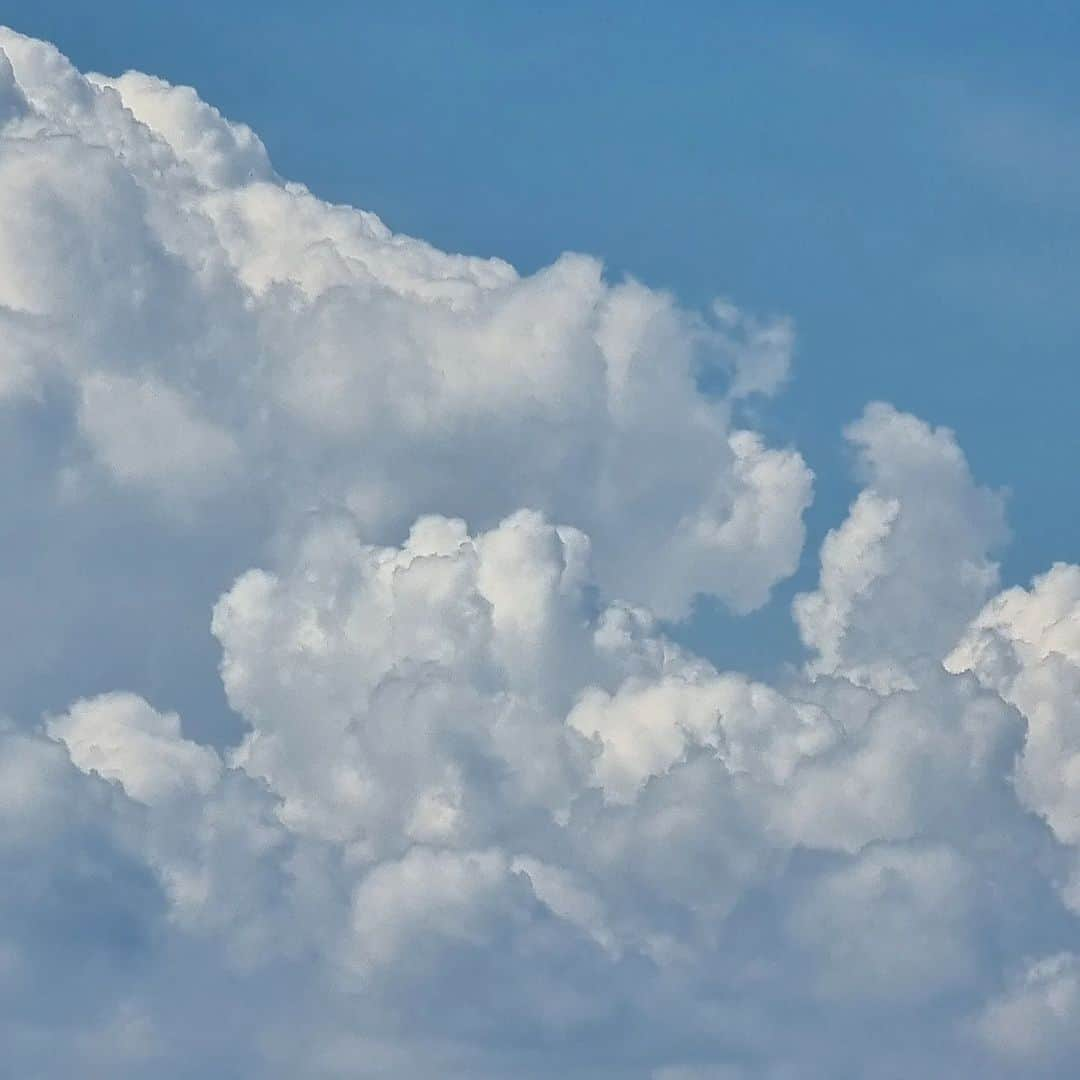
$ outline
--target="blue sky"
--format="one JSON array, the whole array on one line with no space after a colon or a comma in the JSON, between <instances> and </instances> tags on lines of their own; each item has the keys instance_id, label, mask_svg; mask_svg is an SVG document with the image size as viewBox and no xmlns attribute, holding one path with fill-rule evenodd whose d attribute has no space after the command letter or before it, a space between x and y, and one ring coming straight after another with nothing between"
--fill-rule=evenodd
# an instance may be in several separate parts
<instances>
[{"instance_id":1,"label":"blue sky","mask_svg":"<svg viewBox=\"0 0 1080 1080\"><path fill-rule=\"evenodd\" d=\"M56 3L7 0L0 24L0 997L4 1066L31 1078L379 1080L893 1080L896 1076L1074 1077L1080 1061L1080 510L1077 487L1080 314L1080 13L1075 4L509 3Z\"/></svg>"},{"instance_id":2,"label":"blue sky","mask_svg":"<svg viewBox=\"0 0 1080 1080\"><path fill-rule=\"evenodd\" d=\"M695 306L725 294L752 311L790 315L799 333L792 385L758 423L799 447L817 473L817 498L808 518L813 541L835 522L854 492L838 432L869 400L882 399L955 429L978 478L1010 491L1011 543L1002 553L1005 578L1019 582L1067 553L1067 541L1080 534L1075 423L1080 332L1080 134L1074 117L1080 94L1080 12L1070 3L978 3L879 5L772 3L392 4L190 3L184 5L27 3L9 0L4 16L15 28L53 40L81 67L115 74L132 67L198 87L203 97L259 132L278 171L329 199L373 209L392 227L450 250L504 257L528 272L568 249L600 256L615 279L626 272ZM754 625L775 647L787 634L786 603L755 616ZM694 640L713 646L725 620L715 610L695 623ZM816 542L809 543L805 571L780 598L811 580Z\"/></svg>"}]
</instances>

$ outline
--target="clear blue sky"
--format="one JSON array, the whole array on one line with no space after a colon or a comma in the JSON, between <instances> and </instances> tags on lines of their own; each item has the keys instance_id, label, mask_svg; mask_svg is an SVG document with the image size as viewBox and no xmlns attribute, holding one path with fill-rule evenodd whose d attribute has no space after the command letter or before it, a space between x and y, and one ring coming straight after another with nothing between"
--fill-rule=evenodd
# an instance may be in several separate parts
<instances>
[{"instance_id":1,"label":"clear blue sky","mask_svg":"<svg viewBox=\"0 0 1080 1080\"><path fill-rule=\"evenodd\" d=\"M818 540L849 500L839 428L875 397L955 428L980 480L1009 489L1013 542L1005 556L1005 580L1019 580L1074 552L1080 524L1077 478L1080 317L1080 8L1074 3L827 4L777 3L216 3L154 4L100 0L94 4L7 0L2 18L19 30L53 40L78 66L113 73L132 67L197 86L203 98L252 126L266 142L278 171L329 198L376 210L391 226L453 250L502 255L527 271L572 248L601 255L615 277L627 271L696 305L724 293L752 310L790 314L800 331L794 383L764 419L774 437L795 442L819 474L804 572L760 620L788 634L784 598L812 578Z\"/></svg>"}]
</instances>

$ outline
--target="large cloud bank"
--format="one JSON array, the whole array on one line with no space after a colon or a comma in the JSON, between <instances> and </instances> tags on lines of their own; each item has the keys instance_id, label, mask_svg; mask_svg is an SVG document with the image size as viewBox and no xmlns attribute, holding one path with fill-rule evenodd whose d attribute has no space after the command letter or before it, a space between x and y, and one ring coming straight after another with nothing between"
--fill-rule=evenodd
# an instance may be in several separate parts
<instances>
[{"instance_id":1,"label":"large cloud bank","mask_svg":"<svg viewBox=\"0 0 1080 1080\"><path fill-rule=\"evenodd\" d=\"M1080 567L1058 564L1025 588L1000 589L995 554L1007 536L1001 497L978 485L951 433L875 403L847 431L863 490L822 546L819 585L793 603L806 663L769 686L687 652L666 631L702 594L749 613L798 565L813 478L799 454L739 425L745 399L781 388L793 345L787 323L753 319L725 301L698 315L635 282L607 283L595 259L569 255L528 278L503 262L447 255L275 176L259 138L183 89L144 75L82 76L49 45L0 30L0 391L11 536L41 540L33 559L2 574L25 585L5 615L7 687L32 653L75 692L40 716L9 715L0 729L0 1037L12 1075L142 1077L639 1077L645 1080L1074 1074L1080 1045ZM168 660L213 681L186 652L192 607L213 630L227 702L244 723L239 742L127 689L82 691L59 671L82 651L137 650L151 622L176 639Z\"/></svg>"}]
</instances>

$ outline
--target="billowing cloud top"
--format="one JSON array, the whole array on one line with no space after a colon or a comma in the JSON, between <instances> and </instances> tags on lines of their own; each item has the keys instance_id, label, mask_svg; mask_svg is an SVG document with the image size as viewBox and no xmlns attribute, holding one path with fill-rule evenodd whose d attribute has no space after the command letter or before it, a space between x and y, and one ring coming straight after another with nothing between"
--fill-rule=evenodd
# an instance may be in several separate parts
<instances>
[{"instance_id":1,"label":"billowing cloud top","mask_svg":"<svg viewBox=\"0 0 1080 1080\"><path fill-rule=\"evenodd\" d=\"M134 73L114 80L79 76L47 45L6 34L4 155L0 167L0 297L8 346L0 387L7 398L57 393L69 401L72 477L81 486L106 483L143 492L173 514L208 513L207 504L243 495L275 520L312 502L346 509L367 536L395 539L417 515L437 510L487 525L522 504L585 528L597 554L597 576L606 589L665 615L682 615L697 592L714 593L740 612L762 605L774 583L794 570L803 539L801 515L810 498L810 474L798 455L731 426L731 401L748 392L774 389L785 373L792 337L785 323L759 324L723 304L711 320L680 310L669 297L632 282L609 285L597 260L571 254L524 280L505 262L446 255L417 240L392 234L374 215L323 203L301 186L278 181L257 138L183 89ZM728 396L705 396L697 389L701 374L712 367L729 373Z\"/></svg>"},{"instance_id":2,"label":"billowing cloud top","mask_svg":"<svg viewBox=\"0 0 1080 1080\"><path fill-rule=\"evenodd\" d=\"M822 547L819 585L793 603L807 663L770 686L724 670L674 643L666 629L706 594L740 615L761 606L800 558L813 478L799 454L740 426L743 399L782 387L794 342L788 323L750 318L727 300L698 315L636 282L609 283L595 259L573 254L524 279L505 262L448 255L277 177L257 136L183 89L144 75L82 76L49 45L0 30L0 395L13 537L34 540L5 618L12 643L0 687L36 664L71 696L0 724L0 1033L18 1076L434 1077L585 1076L684 1078L1069 1075L1080 1058L1080 569L1061 563L1031 585L1000 592L995 554L1006 536L1002 498L978 485L951 433L875 403L847 431L864 489ZM189 625L210 622L229 706L244 721L242 738L96 678L76 658L145 653L151 624L168 644L162 663L211 683Z\"/></svg>"}]
</instances>

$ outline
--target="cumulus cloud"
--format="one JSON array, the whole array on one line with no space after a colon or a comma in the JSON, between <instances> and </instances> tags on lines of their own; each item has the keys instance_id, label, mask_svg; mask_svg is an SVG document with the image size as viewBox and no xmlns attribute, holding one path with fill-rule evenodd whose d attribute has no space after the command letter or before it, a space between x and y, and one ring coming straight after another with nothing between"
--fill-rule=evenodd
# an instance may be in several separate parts
<instances>
[{"instance_id":1,"label":"cumulus cloud","mask_svg":"<svg viewBox=\"0 0 1080 1080\"><path fill-rule=\"evenodd\" d=\"M977 952L970 913L974 881L962 858L946 847L870 847L853 862L818 880L794 911L791 930L798 941L815 952L819 988L829 997L897 1000L931 998L956 984L962 985L974 979Z\"/></svg>"},{"instance_id":2,"label":"cumulus cloud","mask_svg":"<svg viewBox=\"0 0 1080 1080\"><path fill-rule=\"evenodd\" d=\"M841 674L859 682L886 688L910 682L910 666L921 659L940 660L998 583L998 570L989 555L1006 538L1001 497L975 484L965 458L949 429L936 429L885 404L875 403L844 433L856 452L858 473L866 484L844 523L829 533L823 545L819 588L796 598L793 611L804 643L816 654L810 669L815 674Z\"/></svg>"},{"instance_id":3,"label":"cumulus cloud","mask_svg":"<svg viewBox=\"0 0 1080 1080\"><path fill-rule=\"evenodd\" d=\"M185 787L204 795L214 786L221 768L216 752L181 738L177 714L160 714L135 695L116 693L91 700L76 702L66 715L47 723L48 734L64 744L73 763L85 773L93 772L122 786L126 794L136 801L149 804L166 799Z\"/></svg>"},{"instance_id":4,"label":"cumulus cloud","mask_svg":"<svg viewBox=\"0 0 1080 1080\"><path fill-rule=\"evenodd\" d=\"M755 319L724 300L699 316L635 281L609 282L596 259L571 254L527 278L502 261L449 255L277 177L257 136L183 89L144 75L82 76L49 45L0 31L0 392L27 534L73 537L35 557L38 576L4 613L18 667L21 628L53 606L73 644L47 655L63 700L0 725L0 897L0 1036L19 1075L173 1075L721 1078L1019 1074L1076 1060L1076 915L1080 910L1080 569L1061 563L1027 588L1000 589L995 557L1006 536L1002 497L976 483L952 432L876 403L847 429L863 491L822 545L817 586L793 602L807 661L765 684L679 646L671 629L702 593L748 613L799 563L812 474L797 452L744 427L743 399L782 387L794 345L790 323ZM138 649L159 634L165 663L223 691L239 736L214 726L225 710L180 709L135 686L107 687L64 661ZM194 608L221 665L207 672L185 628Z\"/></svg>"},{"instance_id":5,"label":"cumulus cloud","mask_svg":"<svg viewBox=\"0 0 1080 1080\"><path fill-rule=\"evenodd\" d=\"M93 456L118 482L189 495L227 483L238 451L230 435L197 416L177 391L148 379L141 381L122 376L95 374L82 379L76 417L78 429L90 446Z\"/></svg>"},{"instance_id":6,"label":"cumulus cloud","mask_svg":"<svg viewBox=\"0 0 1080 1080\"><path fill-rule=\"evenodd\" d=\"M515 505L527 505L585 528L604 557L596 564L605 587L668 616L684 616L697 593L716 594L740 612L759 606L797 565L812 477L796 451L772 447L732 423L732 401L749 393L772 391L783 377L792 343L787 323L756 322L727 307L711 324L636 282L608 283L597 260L573 254L525 279L504 262L442 254L421 241L393 234L374 215L325 203L274 175L258 137L199 100L194 91L131 72L117 79L80 76L49 46L6 31L0 43L11 63L7 96L22 105L7 122L0 176L0 302L18 334L2 380L10 396L70 385L78 402L69 435L117 484L147 487L172 503L189 501L213 486L230 496L346 507L375 542L397 539L414 518L433 509L490 525ZM728 396L702 394L698 378L705 367L727 368Z\"/></svg>"},{"instance_id":7,"label":"cumulus cloud","mask_svg":"<svg viewBox=\"0 0 1080 1080\"><path fill-rule=\"evenodd\" d=\"M1059 953L1030 963L999 998L991 1002L979 1018L976 1030L982 1039L1021 1068L1038 1070L1042 1067L1066 1064L1068 1057L1080 1051L1080 964L1075 954Z\"/></svg>"},{"instance_id":8,"label":"cumulus cloud","mask_svg":"<svg viewBox=\"0 0 1080 1080\"><path fill-rule=\"evenodd\" d=\"M1019 710L1026 720L1026 740L1016 768L1016 790L1026 805L1044 818L1060 842L1075 851L1080 847L1080 567L1058 563L1048 572L1035 578L1031 589L1009 588L991 600L973 621L945 663L951 671L971 671L980 682ZM1080 914L1080 861L1062 885L1065 903Z\"/></svg>"}]
</instances>

